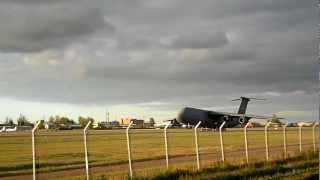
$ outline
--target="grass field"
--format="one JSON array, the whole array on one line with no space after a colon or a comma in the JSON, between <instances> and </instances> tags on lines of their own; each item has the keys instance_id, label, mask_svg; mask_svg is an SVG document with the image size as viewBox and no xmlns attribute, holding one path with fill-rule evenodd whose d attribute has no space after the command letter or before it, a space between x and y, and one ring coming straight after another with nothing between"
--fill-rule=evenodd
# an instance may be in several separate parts
<instances>
[{"instance_id":1,"label":"grass field","mask_svg":"<svg viewBox=\"0 0 320 180\"><path fill-rule=\"evenodd\" d=\"M151 176L145 177L147 176L136 176L132 179L140 180L149 179L159 180L170 179L175 179L179 180L186 179L218 179L222 180L233 179L295 179L318 179L319 175L319 165L318 154L316 153L307 152L298 156L289 158L285 160L275 160L267 163L263 162L257 162L247 166L244 164L225 164L217 163L210 166L201 170L179 169L164 172L157 175ZM94 179L103 179L104 176L98 176Z\"/></svg>"},{"instance_id":2,"label":"grass field","mask_svg":"<svg viewBox=\"0 0 320 180\"><path fill-rule=\"evenodd\" d=\"M67 131L46 131L42 130L37 132L36 138L37 160L37 172L54 171L65 169L84 168L84 162L83 132L79 130ZM32 167L31 132L13 132L0 134L0 176L4 176L31 173ZM127 150L125 130L90 130L88 136L88 146L90 167L115 164L127 163ZM133 161L138 161L164 158L164 145L163 130L150 129L148 130L131 130L131 135L132 155ZM175 156L194 155L194 144L193 131L188 129L168 129L169 154L171 158ZM244 140L243 129L228 129L224 134L224 141L226 160L230 162L245 158L244 149ZM212 154L217 154L212 158L203 158L201 162L204 165L220 160L220 148L219 133L210 131L199 131L199 146L201 155ZM256 150L263 152L265 147L264 140L264 133L263 129L253 128L255 129L248 129L248 139L250 160L252 161L264 159L264 152L257 155ZM282 157L283 136L281 128L277 130L270 129L269 142L270 149L277 148L281 150L271 154L271 159ZM288 128L287 135L288 153L293 154L299 150L298 142L299 144L298 128ZM303 150L312 149L312 132L311 128L305 127L302 132L303 146Z\"/></svg>"}]
</instances>

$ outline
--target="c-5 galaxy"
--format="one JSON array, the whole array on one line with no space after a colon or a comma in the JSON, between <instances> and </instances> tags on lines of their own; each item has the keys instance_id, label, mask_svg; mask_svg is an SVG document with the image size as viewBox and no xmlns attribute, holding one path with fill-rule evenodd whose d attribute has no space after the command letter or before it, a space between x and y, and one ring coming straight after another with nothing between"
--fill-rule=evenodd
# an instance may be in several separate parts
<instances>
[{"instance_id":1,"label":"c-5 galaxy","mask_svg":"<svg viewBox=\"0 0 320 180\"><path fill-rule=\"evenodd\" d=\"M225 121L226 122L224 126L224 128L229 128L234 127L240 124L240 125L245 124L252 118L261 119L269 119L273 117L246 114L246 111L248 103L251 99L260 100L264 100L266 99L250 98L245 97L241 97L238 99L231 100L234 101L241 100L241 103L237 113L220 112L216 111L212 111L187 107L182 110L179 114L177 120L178 123L188 125L194 126L195 125L200 121L201 121L201 127L212 128L216 129L217 128Z\"/></svg>"}]
</instances>

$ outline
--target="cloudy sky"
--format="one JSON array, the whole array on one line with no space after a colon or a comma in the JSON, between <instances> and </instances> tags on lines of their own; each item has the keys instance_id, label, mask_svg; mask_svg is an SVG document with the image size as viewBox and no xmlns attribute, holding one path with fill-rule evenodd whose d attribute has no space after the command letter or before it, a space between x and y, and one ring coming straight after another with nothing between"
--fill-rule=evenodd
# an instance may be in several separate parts
<instances>
[{"instance_id":1,"label":"cloudy sky","mask_svg":"<svg viewBox=\"0 0 320 180\"><path fill-rule=\"evenodd\" d=\"M239 102L230 102L231 99L243 96L267 98L267 101L249 102L248 114L277 114L284 117L289 121L314 120L318 119L318 98L317 37L318 11L315 1L287 0L226 0L222 1L214 0L27 0L0 0L0 121L8 116L15 118L21 113L27 115L32 121L52 115L65 115L76 119L79 115L92 117L104 121L106 108L110 111L111 118L130 117L144 118L153 117L158 121L174 117L181 108L189 106L214 110L236 112Z\"/></svg>"}]
</instances>

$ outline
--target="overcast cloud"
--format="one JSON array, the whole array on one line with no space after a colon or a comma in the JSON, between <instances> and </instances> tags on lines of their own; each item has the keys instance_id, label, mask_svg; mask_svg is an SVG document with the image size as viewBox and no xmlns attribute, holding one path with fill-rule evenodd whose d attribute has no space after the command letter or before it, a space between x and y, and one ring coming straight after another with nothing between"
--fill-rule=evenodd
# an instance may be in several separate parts
<instances>
[{"instance_id":1,"label":"overcast cloud","mask_svg":"<svg viewBox=\"0 0 320 180\"><path fill-rule=\"evenodd\" d=\"M110 1L96 0L5 0L0 2L0 97L26 102L51 103L65 103L77 106L95 106L99 107L124 105L142 107L149 110L150 114L164 112L159 118L175 116L172 112L180 109L185 106L189 106L230 111L235 111L237 105L229 100L244 95L269 98L267 102L258 102L249 107L250 113L277 113L293 120L315 120L318 108L317 79L318 70L316 66L318 15L315 1L287 0L253 0L227 1L204 0L200 1L188 0L114 0ZM0 116L6 116L4 111Z\"/></svg>"}]
</instances>

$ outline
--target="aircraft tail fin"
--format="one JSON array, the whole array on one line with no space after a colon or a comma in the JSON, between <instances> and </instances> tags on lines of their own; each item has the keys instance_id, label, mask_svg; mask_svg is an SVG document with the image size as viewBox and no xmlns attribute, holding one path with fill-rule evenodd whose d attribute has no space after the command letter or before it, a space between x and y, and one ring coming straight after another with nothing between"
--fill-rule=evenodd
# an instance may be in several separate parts
<instances>
[{"instance_id":1,"label":"aircraft tail fin","mask_svg":"<svg viewBox=\"0 0 320 180\"><path fill-rule=\"evenodd\" d=\"M241 103L238 110L238 114L245 114L247 109L248 102L252 99L257 100L267 100L265 99L255 98L241 97L240 98L232 100L233 101L241 100Z\"/></svg>"}]
</instances>

